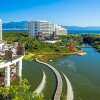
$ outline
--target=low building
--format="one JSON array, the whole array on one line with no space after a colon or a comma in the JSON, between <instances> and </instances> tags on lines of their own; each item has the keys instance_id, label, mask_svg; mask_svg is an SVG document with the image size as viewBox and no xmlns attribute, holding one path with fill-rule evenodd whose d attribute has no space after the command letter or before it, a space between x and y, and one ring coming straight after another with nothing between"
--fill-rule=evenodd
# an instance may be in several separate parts
<instances>
[{"instance_id":1,"label":"low building","mask_svg":"<svg viewBox=\"0 0 100 100\"><path fill-rule=\"evenodd\" d=\"M66 29L61 25L56 25L58 24L55 25L56 35L60 36L61 35L68 35L66 33Z\"/></svg>"}]
</instances>

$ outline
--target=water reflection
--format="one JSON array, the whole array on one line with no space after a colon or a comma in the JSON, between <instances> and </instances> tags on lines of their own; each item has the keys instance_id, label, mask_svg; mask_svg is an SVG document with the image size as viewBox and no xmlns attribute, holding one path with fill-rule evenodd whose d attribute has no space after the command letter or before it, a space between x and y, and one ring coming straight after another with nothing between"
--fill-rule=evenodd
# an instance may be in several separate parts
<instances>
[{"instance_id":1,"label":"water reflection","mask_svg":"<svg viewBox=\"0 0 100 100\"><path fill-rule=\"evenodd\" d=\"M99 100L100 98L100 53L96 52L96 50L91 47L87 48L83 48L83 50L87 52L87 55L83 56L72 56L66 57L56 60L57 61L53 63L56 68L60 71L63 71L70 79L74 89L75 95L75 100Z\"/></svg>"}]
</instances>

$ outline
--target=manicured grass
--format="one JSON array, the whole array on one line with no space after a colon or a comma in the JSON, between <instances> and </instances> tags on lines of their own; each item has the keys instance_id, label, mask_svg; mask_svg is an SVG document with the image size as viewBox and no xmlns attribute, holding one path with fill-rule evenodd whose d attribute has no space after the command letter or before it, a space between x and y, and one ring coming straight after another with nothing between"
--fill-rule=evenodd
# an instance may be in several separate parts
<instances>
[{"instance_id":1,"label":"manicured grass","mask_svg":"<svg viewBox=\"0 0 100 100\"><path fill-rule=\"evenodd\" d=\"M33 58L34 54L33 53L29 53L24 56L24 60L31 61Z\"/></svg>"}]
</instances>

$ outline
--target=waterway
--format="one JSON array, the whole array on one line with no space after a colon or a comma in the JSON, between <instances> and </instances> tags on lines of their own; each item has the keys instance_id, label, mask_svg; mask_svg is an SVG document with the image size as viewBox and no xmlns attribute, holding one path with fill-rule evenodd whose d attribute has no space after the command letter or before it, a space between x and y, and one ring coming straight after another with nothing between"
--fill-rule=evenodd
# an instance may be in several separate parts
<instances>
[{"instance_id":1,"label":"waterway","mask_svg":"<svg viewBox=\"0 0 100 100\"><path fill-rule=\"evenodd\" d=\"M91 47L92 48L84 48L83 50L87 52L87 55L83 56L74 56L76 55L64 57L56 60L51 63L53 66L61 72L61 71L65 73L68 77L71 82L72 86L73 86L74 94L74 100L100 100L100 53L96 52L96 50Z\"/></svg>"},{"instance_id":2,"label":"waterway","mask_svg":"<svg viewBox=\"0 0 100 100\"><path fill-rule=\"evenodd\" d=\"M60 72L63 72L69 79L72 85L74 93L74 100L100 100L100 53L96 52L96 50L91 47L92 48L83 48L83 50L87 52L87 55L81 56L74 55L70 56L63 57L52 62L48 62L52 65ZM53 95L55 91L56 82L55 77L52 71L51 71L46 67L45 66L32 61L24 61L23 64L23 77L28 79L31 84L33 91L38 86L41 81L42 77L42 70L44 70L47 76L47 82L46 87L44 91L45 100L52 100ZM66 86L62 87L64 88L65 87L66 89Z\"/></svg>"}]
</instances>

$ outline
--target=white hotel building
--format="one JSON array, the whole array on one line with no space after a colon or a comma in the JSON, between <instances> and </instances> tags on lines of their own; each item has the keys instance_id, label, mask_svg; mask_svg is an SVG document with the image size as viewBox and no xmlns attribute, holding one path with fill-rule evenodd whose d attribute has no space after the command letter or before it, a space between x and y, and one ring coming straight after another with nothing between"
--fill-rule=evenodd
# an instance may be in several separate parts
<instances>
[{"instance_id":1,"label":"white hotel building","mask_svg":"<svg viewBox=\"0 0 100 100\"><path fill-rule=\"evenodd\" d=\"M61 35L65 34L65 30L62 26L48 22L49 21L30 21L28 25L28 29L30 36L35 36L39 33L41 33L46 36L49 36L53 34L54 31L56 34L57 35Z\"/></svg>"},{"instance_id":2,"label":"white hotel building","mask_svg":"<svg viewBox=\"0 0 100 100\"><path fill-rule=\"evenodd\" d=\"M49 35L53 33L54 29L54 24L50 23L47 21L31 21L30 23L29 21L28 29L31 36L34 36L40 32L45 35Z\"/></svg>"}]
</instances>

